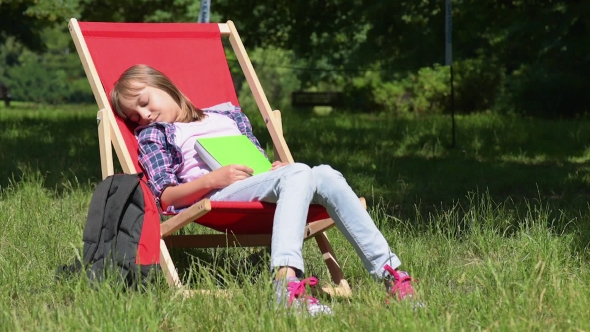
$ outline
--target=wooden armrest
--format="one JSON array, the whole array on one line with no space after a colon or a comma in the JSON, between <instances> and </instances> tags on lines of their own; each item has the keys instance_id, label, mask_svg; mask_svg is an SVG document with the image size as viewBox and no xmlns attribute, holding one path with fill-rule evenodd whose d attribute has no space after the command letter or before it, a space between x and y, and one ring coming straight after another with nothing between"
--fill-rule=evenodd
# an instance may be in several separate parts
<instances>
[{"instance_id":1,"label":"wooden armrest","mask_svg":"<svg viewBox=\"0 0 590 332\"><path fill-rule=\"evenodd\" d=\"M211 204L209 199L203 199L165 222L161 224L161 237L163 238L168 236L183 227L201 217L210 211L211 211Z\"/></svg>"}]
</instances>

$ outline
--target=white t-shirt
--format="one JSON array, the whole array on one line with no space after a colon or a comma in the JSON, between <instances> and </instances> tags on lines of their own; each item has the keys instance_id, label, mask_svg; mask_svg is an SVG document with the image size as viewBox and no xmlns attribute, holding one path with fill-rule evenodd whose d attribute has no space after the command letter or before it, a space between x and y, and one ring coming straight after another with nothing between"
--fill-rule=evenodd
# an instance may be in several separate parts
<instances>
[{"instance_id":1,"label":"white t-shirt","mask_svg":"<svg viewBox=\"0 0 590 332\"><path fill-rule=\"evenodd\" d=\"M237 135L242 134L233 120L226 116L214 113L207 113L205 118L201 121L196 122L184 123L175 122L175 143L181 150L184 161L177 173L179 180L184 183L194 180L212 171L198 155L194 147L197 138Z\"/></svg>"}]
</instances>

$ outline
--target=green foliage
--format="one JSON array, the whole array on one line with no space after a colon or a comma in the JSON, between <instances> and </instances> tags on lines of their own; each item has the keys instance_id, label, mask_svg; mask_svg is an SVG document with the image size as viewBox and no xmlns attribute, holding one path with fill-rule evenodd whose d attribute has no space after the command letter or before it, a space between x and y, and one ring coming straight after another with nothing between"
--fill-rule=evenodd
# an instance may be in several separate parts
<instances>
[{"instance_id":1,"label":"green foliage","mask_svg":"<svg viewBox=\"0 0 590 332\"><path fill-rule=\"evenodd\" d=\"M31 50L40 51L44 49L44 42L41 34L44 28L53 26L65 22L67 18L78 16L78 10L79 0L2 0L0 3L0 45L4 44L9 37L14 38Z\"/></svg>"},{"instance_id":2,"label":"green foliage","mask_svg":"<svg viewBox=\"0 0 590 332\"><path fill-rule=\"evenodd\" d=\"M296 57L307 59L309 66L330 71L301 72L299 76L304 86L323 81L339 82L342 89L354 95L351 101L354 108L374 109L381 106L389 108L398 101L384 101L386 93L400 93L401 88L388 85L406 76L427 75L417 73L423 68L443 63L444 51L444 1L343 1L339 0L295 2L291 1L262 1L256 0L237 7L223 1L216 7L223 15L236 21L249 45L273 45L293 50ZM484 109L506 109L528 114L567 116L585 112L586 108L575 105L588 105L583 78L590 76L590 58L587 51L590 25L583 23L590 12L590 1L492 1L485 4L470 0L454 0L453 5L453 24L454 56L457 66L457 108L465 112ZM421 100L415 102L417 109L430 106L430 91L420 91ZM377 71L381 79L363 74L366 70ZM522 71L522 67L535 69ZM499 93L507 94L499 99ZM373 99L376 94L380 100ZM531 98L538 100L530 103Z\"/></svg>"},{"instance_id":3,"label":"green foliage","mask_svg":"<svg viewBox=\"0 0 590 332\"><path fill-rule=\"evenodd\" d=\"M444 1L354 1L332 0L291 1L279 0L242 0L238 6L234 1L218 0L212 4L212 21L234 20L248 50L265 49L272 53L280 49L289 52L289 58L279 58L287 62L272 61L263 75L270 88L275 88L274 75L281 76L281 84L293 81L303 90L342 91L348 96L347 105L352 110L407 112L442 112L449 108L446 71L441 65L444 57ZM464 113L489 109L530 115L549 116L572 116L587 112L588 100L585 90L585 77L590 77L590 57L587 51L590 28L585 19L590 14L590 1L572 1L528 0L507 2L498 0L482 3L471 0L453 0L453 26L456 96L456 110ZM0 2L0 47L15 40L30 50L41 52L47 47L43 30L54 25L65 26L65 18L74 17L87 21L180 22L197 21L200 2L188 0L58 0L7 0ZM38 73L37 81L63 78L64 73L52 73L64 68L53 68L42 59L35 61L23 52L13 53L13 59L0 59L0 78L7 76L5 67L26 62L28 67L45 66L38 70L19 68L20 74ZM84 95L83 84L65 69L69 87L78 86L75 92L63 91L66 95L62 100L89 100L68 95ZM272 100L280 100L277 105L284 109L291 87L286 87L278 98L274 91ZM23 87L37 86L42 83L27 82ZM51 94L50 89L38 88L45 94ZM19 92L18 96L32 96ZM241 89L242 81L235 84ZM290 70L286 67L304 68Z\"/></svg>"},{"instance_id":4,"label":"green foliage","mask_svg":"<svg viewBox=\"0 0 590 332\"><path fill-rule=\"evenodd\" d=\"M382 76L377 72L367 71L363 77L356 77L352 79L352 85L348 87L348 96L354 109L362 110L383 111L398 113L439 113L444 111L448 97L450 93L448 68L435 66L422 68L418 71L407 76L393 81L384 81Z\"/></svg>"},{"instance_id":5,"label":"green foliage","mask_svg":"<svg viewBox=\"0 0 590 332\"><path fill-rule=\"evenodd\" d=\"M79 0L82 8L81 14L81 18L88 21L123 22L197 22L200 7L200 1L186 0L130 0L126 1L110 0ZM211 16L211 22L219 21L220 17L217 13L213 12ZM216 2L211 5L215 8Z\"/></svg>"},{"instance_id":6,"label":"green foliage","mask_svg":"<svg viewBox=\"0 0 590 332\"><path fill-rule=\"evenodd\" d=\"M64 28L55 27L44 30L42 35L45 42L46 53L38 54L26 49L14 42L7 43L0 50L0 58L7 62L12 62L0 76L3 76L11 90L14 99L18 100L57 104L57 103L72 102L76 103L93 101L93 96L78 57L73 49L73 44L69 35Z\"/></svg>"},{"instance_id":7,"label":"green foliage","mask_svg":"<svg viewBox=\"0 0 590 332\"><path fill-rule=\"evenodd\" d=\"M524 65L505 81L504 92L498 99L496 110L503 112L512 112L527 115L550 117L573 117L579 115L587 115L590 111L590 96L587 92L587 77L583 70L566 72L553 70L547 64Z\"/></svg>"},{"instance_id":8,"label":"green foliage","mask_svg":"<svg viewBox=\"0 0 590 332\"><path fill-rule=\"evenodd\" d=\"M453 66L454 71L455 103L457 111L465 113L476 111L483 111L493 109L506 77L504 66L492 57L480 57L478 58L468 59L455 62Z\"/></svg>"},{"instance_id":9,"label":"green foliage","mask_svg":"<svg viewBox=\"0 0 590 332\"><path fill-rule=\"evenodd\" d=\"M345 86L350 102L354 109L381 111L400 113L440 113L449 112L451 105L451 89L450 68L446 66L435 65L430 67L424 67L404 75L398 75L397 79L386 80L377 69L373 71L368 71L362 76L352 78L352 84ZM453 68L454 72L455 106L457 112L467 113L488 110L493 107L505 78L505 74L499 64L487 60L479 57L479 59L469 59L455 62Z\"/></svg>"},{"instance_id":10,"label":"green foliage","mask_svg":"<svg viewBox=\"0 0 590 332\"><path fill-rule=\"evenodd\" d=\"M67 90L67 84L65 72L61 70L54 71L43 65L43 60L33 53L27 52L20 56L20 65L18 66L9 68L7 75L11 78L9 82L15 100L24 100L38 102L60 103L64 101L63 99Z\"/></svg>"},{"instance_id":11,"label":"green foliage","mask_svg":"<svg viewBox=\"0 0 590 332\"><path fill-rule=\"evenodd\" d=\"M290 108L290 93L299 89L301 84L297 77L290 68L279 67L285 64L298 65L291 51L270 47L264 48L258 48L248 52L258 77L271 106L275 109L282 110ZM258 108L242 71L238 63L232 50L229 51L229 62L240 99L240 103L245 112L258 113ZM261 117L257 114L254 114L255 119Z\"/></svg>"}]
</instances>

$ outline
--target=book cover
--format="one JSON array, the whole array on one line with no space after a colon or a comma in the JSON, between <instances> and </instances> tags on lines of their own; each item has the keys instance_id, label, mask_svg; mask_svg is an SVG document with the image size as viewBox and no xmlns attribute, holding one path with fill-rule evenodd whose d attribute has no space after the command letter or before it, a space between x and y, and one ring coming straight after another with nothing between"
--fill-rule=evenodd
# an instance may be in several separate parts
<instances>
[{"instance_id":1,"label":"book cover","mask_svg":"<svg viewBox=\"0 0 590 332\"><path fill-rule=\"evenodd\" d=\"M198 138L195 144L195 148L198 154L209 167L213 170L227 165L236 164L246 165L254 170L254 175L269 171L272 165L246 135L236 135L234 136L224 136L216 137Z\"/></svg>"}]
</instances>

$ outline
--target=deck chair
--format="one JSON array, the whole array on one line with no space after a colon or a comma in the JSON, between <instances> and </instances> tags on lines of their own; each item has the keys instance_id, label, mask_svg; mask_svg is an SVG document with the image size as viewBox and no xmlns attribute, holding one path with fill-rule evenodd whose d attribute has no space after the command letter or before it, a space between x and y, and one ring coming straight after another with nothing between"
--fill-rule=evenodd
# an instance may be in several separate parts
<instances>
[{"instance_id":1,"label":"deck chair","mask_svg":"<svg viewBox=\"0 0 590 332\"><path fill-rule=\"evenodd\" d=\"M293 163L293 158L283 137L280 112L271 109L236 29L232 21L222 24L169 23L113 23L79 22L72 18L69 22L69 29L99 108L97 116L102 175L103 179L114 173L112 146L125 173L137 173L142 171L138 163L137 141L133 134L133 126L127 123L113 113L108 96L116 81L123 71L135 64L148 64L160 70L170 77L197 107L204 108L229 101L238 106L238 100L230 73L221 38L228 37L271 136L275 150L275 159ZM214 202L205 198L161 224L160 256L159 262L170 286L184 288L169 254L168 248L198 248L240 246L270 246L272 225L275 205L261 202ZM311 204L305 231L306 239L315 238L330 273L333 284L323 285L322 290L330 295L349 296L352 292L337 261L325 231L334 225L323 207ZM217 230L221 234L199 235L172 235L178 230L192 222Z\"/></svg>"}]
</instances>

